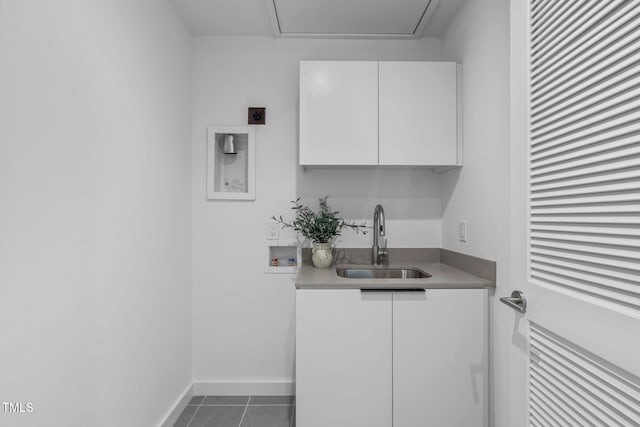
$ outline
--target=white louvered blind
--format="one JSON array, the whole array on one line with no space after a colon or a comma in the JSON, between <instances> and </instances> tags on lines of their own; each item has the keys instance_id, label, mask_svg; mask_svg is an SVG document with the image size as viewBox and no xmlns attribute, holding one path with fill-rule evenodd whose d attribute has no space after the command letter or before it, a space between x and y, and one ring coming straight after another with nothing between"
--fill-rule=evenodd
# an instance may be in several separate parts
<instances>
[{"instance_id":1,"label":"white louvered blind","mask_svg":"<svg viewBox=\"0 0 640 427\"><path fill-rule=\"evenodd\" d=\"M640 310L640 0L574 0L570 1L531 0L530 33L530 271L532 282L565 290L599 302L634 311Z\"/></svg>"},{"instance_id":2,"label":"white louvered blind","mask_svg":"<svg viewBox=\"0 0 640 427\"><path fill-rule=\"evenodd\" d=\"M578 426L628 427L640 425L640 380L628 373L613 366L534 323L530 323L529 421L531 426Z\"/></svg>"}]
</instances>

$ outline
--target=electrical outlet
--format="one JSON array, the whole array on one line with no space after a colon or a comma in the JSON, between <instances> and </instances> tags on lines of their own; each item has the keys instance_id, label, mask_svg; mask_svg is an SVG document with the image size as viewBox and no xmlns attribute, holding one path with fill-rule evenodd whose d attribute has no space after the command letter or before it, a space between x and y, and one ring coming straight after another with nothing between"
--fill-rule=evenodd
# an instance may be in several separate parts
<instances>
[{"instance_id":1,"label":"electrical outlet","mask_svg":"<svg viewBox=\"0 0 640 427\"><path fill-rule=\"evenodd\" d=\"M267 240L278 240L279 238L279 226L277 223L273 222L268 222L267 225Z\"/></svg>"},{"instance_id":2,"label":"electrical outlet","mask_svg":"<svg viewBox=\"0 0 640 427\"><path fill-rule=\"evenodd\" d=\"M458 240L461 242L467 242L468 232L468 224L466 220L464 220L459 222L458 227Z\"/></svg>"},{"instance_id":3,"label":"electrical outlet","mask_svg":"<svg viewBox=\"0 0 640 427\"><path fill-rule=\"evenodd\" d=\"M266 108L262 107L248 107L248 125L264 125L266 118Z\"/></svg>"}]
</instances>

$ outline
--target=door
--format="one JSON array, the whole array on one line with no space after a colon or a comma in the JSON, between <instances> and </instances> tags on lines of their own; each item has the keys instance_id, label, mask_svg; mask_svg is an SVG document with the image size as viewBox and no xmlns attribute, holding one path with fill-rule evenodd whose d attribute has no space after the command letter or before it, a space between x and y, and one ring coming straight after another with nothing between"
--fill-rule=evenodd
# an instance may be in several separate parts
<instances>
[{"instance_id":1,"label":"door","mask_svg":"<svg viewBox=\"0 0 640 427\"><path fill-rule=\"evenodd\" d=\"M379 62L379 165L458 165L458 158L458 114L457 65L453 62Z\"/></svg>"},{"instance_id":2,"label":"door","mask_svg":"<svg viewBox=\"0 0 640 427\"><path fill-rule=\"evenodd\" d=\"M395 291L393 298L393 427L456 426L483 427L488 425L487 378L488 333L487 289L429 289L421 292Z\"/></svg>"},{"instance_id":3,"label":"door","mask_svg":"<svg viewBox=\"0 0 640 427\"><path fill-rule=\"evenodd\" d=\"M388 427L392 425L392 292L362 292L357 289L304 289L296 292L296 424L302 427L350 427L357 426Z\"/></svg>"},{"instance_id":4,"label":"door","mask_svg":"<svg viewBox=\"0 0 640 427\"><path fill-rule=\"evenodd\" d=\"M300 61L300 122L299 161L300 165L378 165L378 63L374 61Z\"/></svg>"},{"instance_id":5,"label":"door","mask_svg":"<svg viewBox=\"0 0 640 427\"><path fill-rule=\"evenodd\" d=\"M640 426L640 124L640 2L621 0L596 1L532 0L511 0L512 65L512 177L511 210L512 254L511 277L512 287L523 291L528 304L526 314L513 313L513 330L511 336L511 426Z\"/></svg>"}]
</instances>

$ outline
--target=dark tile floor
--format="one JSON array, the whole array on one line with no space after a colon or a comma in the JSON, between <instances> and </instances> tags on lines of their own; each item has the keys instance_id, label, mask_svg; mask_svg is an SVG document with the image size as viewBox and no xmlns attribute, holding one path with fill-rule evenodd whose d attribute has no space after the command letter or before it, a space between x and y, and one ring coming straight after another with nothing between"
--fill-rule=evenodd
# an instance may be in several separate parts
<instances>
[{"instance_id":1,"label":"dark tile floor","mask_svg":"<svg viewBox=\"0 0 640 427\"><path fill-rule=\"evenodd\" d=\"M191 400L174 425L174 427L295 427L295 401L293 396L194 396Z\"/></svg>"}]
</instances>

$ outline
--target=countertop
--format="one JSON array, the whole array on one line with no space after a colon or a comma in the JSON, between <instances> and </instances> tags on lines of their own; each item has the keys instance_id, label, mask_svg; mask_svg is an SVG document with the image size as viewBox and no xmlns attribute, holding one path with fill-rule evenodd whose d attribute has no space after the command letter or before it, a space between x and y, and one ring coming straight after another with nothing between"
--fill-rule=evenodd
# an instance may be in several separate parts
<instances>
[{"instance_id":1,"label":"countertop","mask_svg":"<svg viewBox=\"0 0 640 427\"><path fill-rule=\"evenodd\" d=\"M426 248L424 249L390 249L389 263L378 267L374 267L364 262L363 257L367 257L368 253L358 249L342 249L336 258L335 266L325 269L318 269L307 263L303 263L298 273L295 283L296 289L478 289L495 288L495 262L485 260L471 256L437 248ZM420 269L432 275L432 277L419 279L376 279L346 278L337 276L336 267L353 267L382 268L411 267Z\"/></svg>"}]
</instances>

